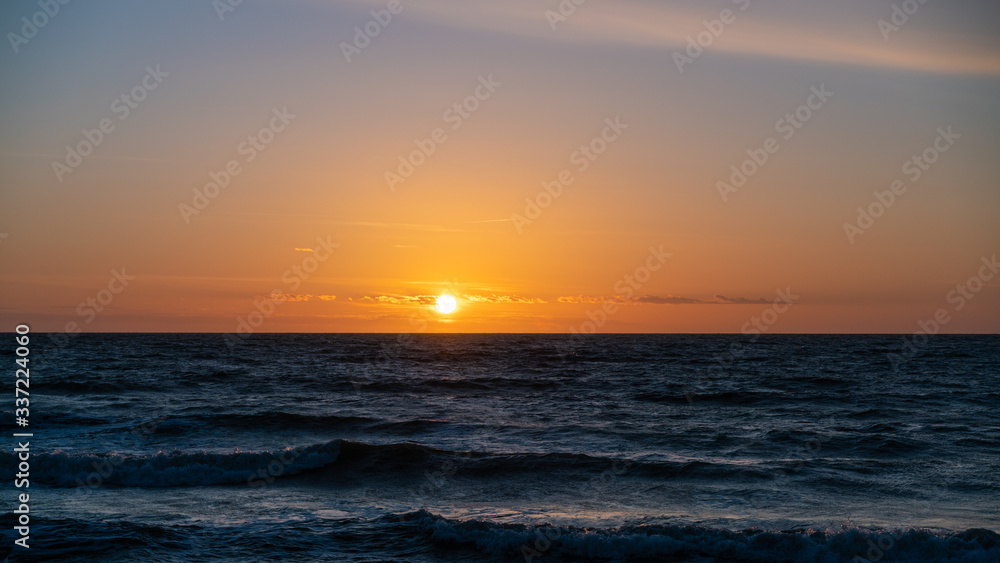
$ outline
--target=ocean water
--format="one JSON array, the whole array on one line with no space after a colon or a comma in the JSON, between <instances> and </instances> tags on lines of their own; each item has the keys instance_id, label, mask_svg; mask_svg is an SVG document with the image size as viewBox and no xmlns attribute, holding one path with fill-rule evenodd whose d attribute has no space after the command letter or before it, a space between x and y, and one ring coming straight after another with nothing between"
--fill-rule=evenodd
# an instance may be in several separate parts
<instances>
[{"instance_id":1,"label":"ocean water","mask_svg":"<svg viewBox=\"0 0 1000 563\"><path fill-rule=\"evenodd\" d=\"M1000 561L1000 338L996 336L936 336L905 353L901 336L600 335L583 338L554 335L254 335L232 346L218 334L81 334L60 341L32 333L31 394L31 550L12 549L14 532L5 524L0 551L12 561L531 561ZM15 521L13 437L0 455L6 482L5 523ZM3 405L8 428L13 428L13 399ZM13 364L12 346L2 354Z\"/></svg>"}]
</instances>

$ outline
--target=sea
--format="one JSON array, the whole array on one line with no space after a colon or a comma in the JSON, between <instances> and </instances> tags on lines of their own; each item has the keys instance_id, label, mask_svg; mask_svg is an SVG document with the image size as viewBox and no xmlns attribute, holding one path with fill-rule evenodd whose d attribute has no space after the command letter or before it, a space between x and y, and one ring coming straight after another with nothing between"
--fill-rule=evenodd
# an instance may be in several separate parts
<instances>
[{"instance_id":1,"label":"sea","mask_svg":"<svg viewBox=\"0 0 1000 563\"><path fill-rule=\"evenodd\" d=\"M4 476L0 556L10 561L284 562L681 562L1000 561L1000 336L798 335L264 334L228 338L219 334L30 334L30 426L15 426L14 343L0 349L11 375L0 469ZM30 449L28 488L15 488L19 443ZM14 544L22 516L28 517L28 550ZM31 493L26 515L17 494Z\"/></svg>"}]
</instances>

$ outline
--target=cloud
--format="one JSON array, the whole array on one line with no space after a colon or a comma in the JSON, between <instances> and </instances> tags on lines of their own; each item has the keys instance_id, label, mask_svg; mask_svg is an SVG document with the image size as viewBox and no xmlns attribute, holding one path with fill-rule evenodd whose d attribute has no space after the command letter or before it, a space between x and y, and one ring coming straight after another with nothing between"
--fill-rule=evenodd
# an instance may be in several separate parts
<instances>
[{"instance_id":1,"label":"cloud","mask_svg":"<svg viewBox=\"0 0 1000 563\"><path fill-rule=\"evenodd\" d=\"M735 298L726 297L721 295L716 295L714 299L706 299L669 295L665 296L646 295L626 299L620 296L566 296L558 298L556 302L570 304L596 304L609 303L632 304L673 305L695 304L702 305L724 305L767 304L772 302L765 299L755 299L739 297Z\"/></svg>"},{"instance_id":2,"label":"cloud","mask_svg":"<svg viewBox=\"0 0 1000 563\"><path fill-rule=\"evenodd\" d=\"M878 22L892 17L890 6L865 0L842 0L838 2L748 2L745 12L737 4L708 6L692 1L654 2L643 0L621 0L603 3L592 2L582 5L553 31L544 14L551 6L541 5L535 0L506 0L502 2L473 2L454 0L424 0L409 7L407 12L439 24L566 42L623 44L664 49L667 65L673 51L684 52L688 38L706 30L703 21L718 18L721 8L731 8L737 17L711 45L711 51L759 58L793 60L864 67L901 69L932 73L1000 75L1000 59L996 43L992 37L959 32L946 27L949 20L962 16L961 10L976 10L981 18L991 18L996 10L987 3L960 7L938 4L938 19L908 24L887 41L879 30ZM360 5L374 5L366 0L353 0Z\"/></svg>"},{"instance_id":3,"label":"cloud","mask_svg":"<svg viewBox=\"0 0 1000 563\"><path fill-rule=\"evenodd\" d=\"M563 296L557 298L557 302L569 304L599 304L608 302L619 303L623 303L625 300L621 297L588 296L581 296Z\"/></svg>"},{"instance_id":4,"label":"cloud","mask_svg":"<svg viewBox=\"0 0 1000 563\"><path fill-rule=\"evenodd\" d=\"M725 304L768 304L774 301L761 298L755 299L750 299L739 297L735 298L731 298L720 295L716 295L715 298L718 302Z\"/></svg>"},{"instance_id":5,"label":"cloud","mask_svg":"<svg viewBox=\"0 0 1000 563\"><path fill-rule=\"evenodd\" d=\"M516 295L503 295L492 294L488 295L467 295L455 296L460 302L475 303L508 304L543 304L547 302L543 299L523 297ZM365 296L358 300L367 303L375 303L399 305L421 305L434 304L437 299L437 295L418 295L412 296L390 295L377 295L375 296Z\"/></svg>"},{"instance_id":6,"label":"cloud","mask_svg":"<svg viewBox=\"0 0 1000 563\"><path fill-rule=\"evenodd\" d=\"M554 302L562 304L600 304L607 303L665 305L735 305L768 304L771 300L759 298L729 297L718 295L711 299L668 295L664 296L646 295L626 299L621 296L559 296ZM542 298L513 295L483 294L485 295L467 295L457 296L459 302L495 304L546 304L550 302ZM428 305L436 303L437 295L376 295L362 297L356 301L371 304L408 305Z\"/></svg>"},{"instance_id":7,"label":"cloud","mask_svg":"<svg viewBox=\"0 0 1000 563\"><path fill-rule=\"evenodd\" d=\"M277 293L270 293L272 294L257 296L257 299L262 300L285 302L307 302L313 299L317 299L325 301L334 301L337 297L334 295L323 295L301 294Z\"/></svg>"},{"instance_id":8,"label":"cloud","mask_svg":"<svg viewBox=\"0 0 1000 563\"><path fill-rule=\"evenodd\" d=\"M475 303L481 303L524 304L543 304L547 302L539 298L527 298L514 295L494 295L470 296L463 296L463 300Z\"/></svg>"},{"instance_id":9,"label":"cloud","mask_svg":"<svg viewBox=\"0 0 1000 563\"><path fill-rule=\"evenodd\" d=\"M409 296L387 295L377 295L375 296L364 296L359 301L366 303L391 304L396 305L409 305L432 304L436 302L436 296L425 295Z\"/></svg>"},{"instance_id":10,"label":"cloud","mask_svg":"<svg viewBox=\"0 0 1000 563\"><path fill-rule=\"evenodd\" d=\"M631 300L637 303L662 305L663 304L709 304L711 302L695 298L668 296L663 297L659 296L640 296Z\"/></svg>"},{"instance_id":11,"label":"cloud","mask_svg":"<svg viewBox=\"0 0 1000 563\"><path fill-rule=\"evenodd\" d=\"M314 249L310 248L299 248L298 247L294 248L295 251L304 252L314 252Z\"/></svg>"},{"instance_id":12,"label":"cloud","mask_svg":"<svg viewBox=\"0 0 1000 563\"><path fill-rule=\"evenodd\" d=\"M545 303L545 299L540 299L536 297L522 297L518 295L494 295L466 295L461 299L472 303Z\"/></svg>"}]
</instances>

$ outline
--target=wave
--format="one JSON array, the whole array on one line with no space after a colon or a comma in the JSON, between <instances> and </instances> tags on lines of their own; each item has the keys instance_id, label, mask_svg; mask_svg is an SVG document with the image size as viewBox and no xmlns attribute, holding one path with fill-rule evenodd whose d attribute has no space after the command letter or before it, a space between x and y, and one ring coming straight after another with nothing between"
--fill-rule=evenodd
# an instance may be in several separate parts
<instances>
[{"instance_id":1,"label":"wave","mask_svg":"<svg viewBox=\"0 0 1000 563\"><path fill-rule=\"evenodd\" d=\"M636 478L660 479L669 478L750 481L768 481L777 473L792 473L802 464L799 460L783 460L754 465L700 461L632 460L573 453L497 453L474 451L462 452L439 449L414 443L372 444L339 439L324 443L284 450L222 453L171 451L147 455L52 452L34 454L38 464L33 465L32 481L51 487L111 486L130 487L165 487L246 484L261 476L268 481L322 471L325 483L338 483L336 476L348 475L364 480L382 478L418 480L441 467L461 467L462 477L485 480L513 479L542 481L560 475L599 476L609 470ZM0 467L17 467L12 452L0 452Z\"/></svg>"},{"instance_id":2,"label":"wave","mask_svg":"<svg viewBox=\"0 0 1000 563\"><path fill-rule=\"evenodd\" d=\"M89 489L100 487L181 487L242 485L259 486L277 481L323 489L365 487L402 487L421 491L438 489L438 475L458 473L461 480L450 485L475 487L515 482L522 490L559 491L571 495L583 494L613 497L621 487L650 490L669 483L667 491L687 487L734 487L749 491L773 491L777 482L792 478L796 482L784 484L793 488L811 486L834 492L864 487L888 498L910 499L915 492L901 489L895 481L872 480L871 475L883 469L847 461L827 461L824 470L812 470L809 461L794 457L748 463L690 459L641 459L573 453L454 451L414 443L374 444L339 439L328 442L273 451L235 451L230 453L174 451L143 455L115 453L72 453L61 451L34 454L31 482L46 487ZM996 483L967 480L948 480L948 487L954 490L996 491ZM13 479L17 462L12 452L0 452L0 478ZM579 491L566 483L581 485Z\"/></svg>"},{"instance_id":3,"label":"wave","mask_svg":"<svg viewBox=\"0 0 1000 563\"><path fill-rule=\"evenodd\" d=\"M273 452L235 452L227 454L200 452L160 452L154 455L94 454L72 454L60 451L34 454L36 462L32 466L32 481L54 487L85 487L92 488L104 486L155 487L218 485L244 483L252 484L256 477L273 478L298 474L332 464L338 459L340 440L327 443ZM0 457L9 467L16 467L14 455L5 452Z\"/></svg>"},{"instance_id":4,"label":"wave","mask_svg":"<svg viewBox=\"0 0 1000 563\"><path fill-rule=\"evenodd\" d=\"M488 391L504 391L557 389L564 384L558 381L543 380L522 375L467 378L437 377L426 374L422 377L390 378L381 373L375 374L357 371L343 374L328 374L302 373L285 375L285 379L296 380L298 385L316 390L337 389L341 391L392 394L409 393L418 395L448 392L473 394ZM243 368L234 370L188 371L174 372L165 377L146 373L119 373L119 377L109 378L98 374L90 375L73 374L62 377L56 376L38 384L38 390L57 394L90 394L103 395L130 392L159 393L169 389L203 385L255 385L261 376Z\"/></svg>"},{"instance_id":5,"label":"wave","mask_svg":"<svg viewBox=\"0 0 1000 563\"><path fill-rule=\"evenodd\" d=\"M79 379L54 380L38 384L38 390L51 393L80 394L84 393L105 394L118 394L124 391L148 391L156 388L155 382L144 383L137 381L118 380L108 381L89 380L78 378Z\"/></svg>"},{"instance_id":6,"label":"wave","mask_svg":"<svg viewBox=\"0 0 1000 563\"><path fill-rule=\"evenodd\" d=\"M348 428L358 429L379 422L378 419L367 417L328 415L308 415L277 411L268 411L255 413L191 414L173 416L157 424L156 429L157 433L175 434L187 432L194 428L266 428L270 431L281 430L302 430L325 431Z\"/></svg>"},{"instance_id":7,"label":"wave","mask_svg":"<svg viewBox=\"0 0 1000 563\"><path fill-rule=\"evenodd\" d=\"M673 393L642 393L635 396L635 400L659 403L680 404L685 405L693 403L706 402L714 402L726 405L751 405L759 403L770 402L777 400L778 396L775 392L753 391L724 391L715 393L693 392L687 389L681 388Z\"/></svg>"},{"instance_id":8,"label":"wave","mask_svg":"<svg viewBox=\"0 0 1000 563\"><path fill-rule=\"evenodd\" d=\"M412 522L429 533L432 541L438 544L475 546L477 550L499 556L519 556L529 561L538 558L545 561L672 561L807 562L862 561L983 562L1000 560L1000 534L984 529L972 529L961 532L935 532L919 529L887 531L846 528L838 531L806 529L775 531L752 529L737 531L691 525L643 525L612 528L584 528L564 526L531 527L520 524L504 524L446 519L423 510L398 516L401 522Z\"/></svg>"},{"instance_id":9,"label":"wave","mask_svg":"<svg viewBox=\"0 0 1000 563\"><path fill-rule=\"evenodd\" d=\"M886 562L981 563L1000 560L1000 535L990 530L936 531L921 529L887 530L844 527L838 529L734 530L696 525L630 525L612 528L592 528L451 519L422 510L372 519L346 518L280 522L248 522L240 525L160 524L142 522L44 518L33 521L34 555L56 558L105 555L112 547L118 556L156 561L188 557L227 561L261 560L278 554L290 561L357 560L358 553L365 553L373 560L472 562L505 561L550 562L642 562L665 561L709 563Z\"/></svg>"},{"instance_id":10,"label":"wave","mask_svg":"<svg viewBox=\"0 0 1000 563\"><path fill-rule=\"evenodd\" d=\"M32 425L38 427L77 427L109 425L116 427L136 428L144 427L161 435L182 435L206 428L216 429L221 428L265 428L269 431L309 431L326 432L351 430L356 431L384 432L392 434L411 434L433 430L438 427L448 425L449 421L426 419L387 420L373 417L307 414L278 411L267 411L247 413L203 413L204 407L192 407L168 416L148 416L144 418L97 418L86 415L70 413L39 413ZM0 415L13 418L14 410L2 410ZM189 414L187 410L196 411Z\"/></svg>"}]
</instances>

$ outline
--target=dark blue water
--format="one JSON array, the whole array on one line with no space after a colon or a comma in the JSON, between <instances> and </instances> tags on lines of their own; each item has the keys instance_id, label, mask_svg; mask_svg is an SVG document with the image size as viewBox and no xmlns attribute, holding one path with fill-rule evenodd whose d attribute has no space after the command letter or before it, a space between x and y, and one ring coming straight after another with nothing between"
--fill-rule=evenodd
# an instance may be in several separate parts
<instances>
[{"instance_id":1,"label":"dark blue water","mask_svg":"<svg viewBox=\"0 0 1000 563\"><path fill-rule=\"evenodd\" d=\"M581 339L552 335L255 335L231 349L221 335L76 335L61 345L32 334L32 550L15 550L10 560L191 561L815 561L1000 561L1000 336L936 336L900 363L900 336L796 336L604 335ZM11 484L15 462L9 437L0 464ZM13 522L15 488L7 485L6 522ZM1 549L9 551L14 538L7 524ZM11 429L13 399L3 406Z\"/></svg>"}]
</instances>

